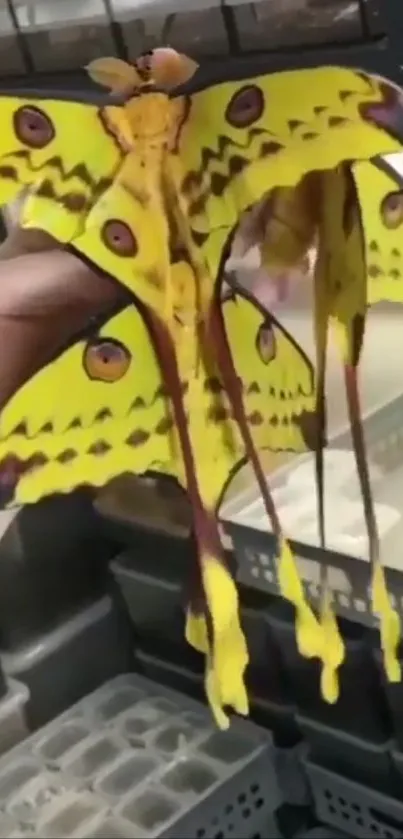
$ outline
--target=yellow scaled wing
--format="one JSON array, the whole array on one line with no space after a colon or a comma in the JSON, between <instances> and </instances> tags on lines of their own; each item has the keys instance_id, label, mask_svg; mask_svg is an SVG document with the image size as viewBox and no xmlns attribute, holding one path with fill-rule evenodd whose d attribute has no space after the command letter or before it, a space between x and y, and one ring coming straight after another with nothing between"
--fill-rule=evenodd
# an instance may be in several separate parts
<instances>
[{"instance_id":1,"label":"yellow scaled wing","mask_svg":"<svg viewBox=\"0 0 403 839\"><path fill-rule=\"evenodd\" d=\"M0 475L6 476L9 466L15 481L9 500L14 503L31 503L48 494L69 491L82 484L100 486L123 472L141 473L149 469L166 471L184 480L181 458L166 391L144 319L136 306L130 305L121 312L109 319L101 328L72 344L22 386L3 409L0 421ZM283 329L246 299L237 296L224 304L225 321L239 374L243 380L246 407L252 420L254 438L258 447L304 451L305 445L303 419L312 417L314 405L313 371L309 361ZM204 490L213 506L217 503L229 474L244 456L242 440L231 416L231 410L214 364L202 370L197 395L189 386L189 357L196 357L195 335L188 335L181 374L192 440L204 484L215 476L211 490ZM236 338L241 327L245 338L241 345ZM21 462L20 474L10 458Z\"/></svg>"},{"instance_id":2,"label":"yellow scaled wing","mask_svg":"<svg viewBox=\"0 0 403 839\"><path fill-rule=\"evenodd\" d=\"M257 448L278 451L300 452L308 448L314 448L316 443L314 377L311 363L300 348L274 318L263 312L244 298L238 296L224 304L224 320L237 373L243 384L243 396L248 419ZM241 334L244 340L239 340Z\"/></svg>"},{"instance_id":3,"label":"yellow scaled wing","mask_svg":"<svg viewBox=\"0 0 403 839\"><path fill-rule=\"evenodd\" d=\"M24 219L26 226L41 227L63 242L68 242L80 231L91 208L114 178L120 163L123 153L116 139L109 131L104 121L101 108L89 102L37 93L26 95L19 93L0 96L0 204L11 202L24 188L29 188L32 194L25 207Z\"/></svg>"},{"instance_id":4,"label":"yellow scaled wing","mask_svg":"<svg viewBox=\"0 0 403 839\"><path fill-rule=\"evenodd\" d=\"M24 224L45 229L62 242L69 242L130 287L130 249L118 241L113 256L105 254L100 219L127 223L128 194L132 200L130 234L147 245L148 284L134 290L142 299L155 301L157 285L165 286L168 267L164 243L168 231L163 217L174 212L164 201L161 190L175 195L182 237L193 251L193 262L207 260L211 282L215 279L226 240L245 209L258 201L274 187L294 185L308 172L332 169L344 160L364 160L399 150L402 104L394 84L358 71L332 66L273 74L214 85L188 96L175 96L149 91L120 105L109 104L107 98L99 104L41 94L0 95L0 202L7 203L24 187L31 187L34 193L25 207ZM152 216L158 248L153 248L144 230ZM91 214L102 195L104 202L102 213ZM140 201L141 211L134 208Z\"/></svg>"},{"instance_id":5,"label":"yellow scaled wing","mask_svg":"<svg viewBox=\"0 0 403 839\"><path fill-rule=\"evenodd\" d=\"M3 487L7 487L8 468L16 481L10 500L20 503L33 503L43 496L57 492L67 492L83 484L101 486L113 477L126 472L140 473L158 463L168 463L171 455L167 435L161 431L171 425L166 398L157 361L143 319L135 307L131 306L114 317L93 335L79 341L63 352L51 363L40 370L18 391L2 412L0 423L0 474L4 474Z\"/></svg>"},{"instance_id":6,"label":"yellow scaled wing","mask_svg":"<svg viewBox=\"0 0 403 839\"><path fill-rule=\"evenodd\" d=\"M189 116L182 127L177 148L177 184L187 208L190 224L201 240L206 237L203 247L212 266L218 266L226 235L238 222L241 213L277 186L294 186L306 173L331 169L346 160L368 160L377 155L399 150L403 138L401 129L403 108L399 92L391 83L356 70L333 67L321 67L313 69L289 71L214 85L193 95L190 100ZM221 229L214 246L209 240L209 232Z\"/></svg>"},{"instance_id":7,"label":"yellow scaled wing","mask_svg":"<svg viewBox=\"0 0 403 839\"><path fill-rule=\"evenodd\" d=\"M369 163L358 163L353 166L353 171L358 190L362 216L362 222L365 240L367 284L367 301L370 306L383 301L403 303L403 246L402 242L403 226L403 179L389 167L382 168L383 159Z\"/></svg>"}]
</instances>

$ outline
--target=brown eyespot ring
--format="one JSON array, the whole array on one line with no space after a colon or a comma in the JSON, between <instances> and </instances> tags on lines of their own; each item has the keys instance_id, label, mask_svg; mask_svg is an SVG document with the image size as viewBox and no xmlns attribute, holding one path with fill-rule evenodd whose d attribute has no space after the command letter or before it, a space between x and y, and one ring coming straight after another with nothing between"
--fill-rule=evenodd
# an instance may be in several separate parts
<instances>
[{"instance_id":1,"label":"brown eyespot ring","mask_svg":"<svg viewBox=\"0 0 403 839\"><path fill-rule=\"evenodd\" d=\"M245 128L250 126L262 117L265 105L264 95L262 91L257 85L247 85L236 92L231 99L226 109L225 116L228 123L236 128Z\"/></svg>"},{"instance_id":2,"label":"brown eyespot ring","mask_svg":"<svg viewBox=\"0 0 403 839\"><path fill-rule=\"evenodd\" d=\"M270 323L265 322L259 327L256 338L256 350L261 360L264 364L268 364L276 357L276 341L273 329Z\"/></svg>"},{"instance_id":3,"label":"brown eyespot ring","mask_svg":"<svg viewBox=\"0 0 403 839\"><path fill-rule=\"evenodd\" d=\"M55 138L55 130L52 122L48 116L40 109L35 106L27 105L21 107L14 113L13 118L14 132L20 142L33 149L43 149Z\"/></svg>"},{"instance_id":4,"label":"brown eyespot ring","mask_svg":"<svg viewBox=\"0 0 403 839\"><path fill-rule=\"evenodd\" d=\"M381 203L380 210L381 219L386 228L393 230L398 228L403 222L403 191L396 191L385 196Z\"/></svg>"},{"instance_id":5,"label":"brown eyespot ring","mask_svg":"<svg viewBox=\"0 0 403 839\"><path fill-rule=\"evenodd\" d=\"M131 355L127 348L120 342L114 339L103 338L89 342L84 349L83 358L83 366L87 375L91 380L112 383L120 380L125 376L129 368L131 361Z\"/></svg>"},{"instance_id":6,"label":"brown eyespot ring","mask_svg":"<svg viewBox=\"0 0 403 839\"><path fill-rule=\"evenodd\" d=\"M138 244L136 238L128 224L118 219L110 219L104 223L101 233L102 240L104 244L109 250L117 255L124 257L135 257L138 251Z\"/></svg>"}]
</instances>

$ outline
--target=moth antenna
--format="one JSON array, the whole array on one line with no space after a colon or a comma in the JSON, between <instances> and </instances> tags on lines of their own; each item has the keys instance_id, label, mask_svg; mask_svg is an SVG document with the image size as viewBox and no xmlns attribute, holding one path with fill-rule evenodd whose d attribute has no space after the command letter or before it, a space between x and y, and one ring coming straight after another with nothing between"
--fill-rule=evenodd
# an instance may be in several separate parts
<instances>
[{"instance_id":1,"label":"moth antenna","mask_svg":"<svg viewBox=\"0 0 403 839\"><path fill-rule=\"evenodd\" d=\"M113 93L120 95L128 94L142 84L142 80L135 67L120 59L115 57L103 57L91 61L85 68L90 78L97 84L108 89Z\"/></svg>"},{"instance_id":2,"label":"moth antenna","mask_svg":"<svg viewBox=\"0 0 403 839\"><path fill-rule=\"evenodd\" d=\"M270 522L277 540L279 549L278 572L278 580L281 594L294 605L296 613L296 631L298 646L302 655L309 658L322 655L322 635L320 626L310 606L306 600L294 557L283 534L280 522L250 430L243 401L242 387L235 368L226 332L220 300L215 298L212 303L205 328L207 332L207 345L213 346L216 361L232 410L234 418L238 425L243 441L247 457L252 465Z\"/></svg>"},{"instance_id":3,"label":"moth antenna","mask_svg":"<svg viewBox=\"0 0 403 839\"><path fill-rule=\"evenodd\" d=\"M231 706L240 714L248 714L248 703L244 680L244 674L248 661L248 656L245 639L239 622L239 606L237 589L223 552L215 513L215 509L206 508L198 480L183 398L183 394L173 339L165 323L156 315L148 309L148 320L150 332L171 401L182 454L187 487L194 517L194 531L198 549L199 569L204 595L204 613L189 612L186 634L189 641L197 649L205 654L207 666L205 684L207 695L218 725L222 728L228 727L228 718L224 710L224 706Z\"/></svg>"},{"instance_id":4,"label":"moth antenna","mask_svg":"<svg viewBox=\"0 0 403 839\"><path fill-rule=\"evenodd\" d=\"M191 79L197 70L199 65L195 61L183 54L179 53L171 47L161 47L153 50L150 56L150 71L153 82L158 86L167 90L172 90L179 86L184 84Z\"/></svg>"}]
</instances>

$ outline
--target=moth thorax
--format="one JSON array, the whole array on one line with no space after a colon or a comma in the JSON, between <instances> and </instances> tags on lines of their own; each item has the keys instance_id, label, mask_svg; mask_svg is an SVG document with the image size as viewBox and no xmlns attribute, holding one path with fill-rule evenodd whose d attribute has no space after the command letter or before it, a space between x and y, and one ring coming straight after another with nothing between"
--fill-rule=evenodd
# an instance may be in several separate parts
<instances>
[{"instance_id":1,"label":"moth thorax","mask_svg":"<svg viewBox=\"0 0 403 839\"><path fill-rule=\"evenodd\" d=\"M132 133L136 137L150 140L154 139L158 140L161 144L165 142L168 136L170 121L170 100L168 96L161 92L151 92L130 99L125 105L125 109Z\"/></svg>"}]
</instances>

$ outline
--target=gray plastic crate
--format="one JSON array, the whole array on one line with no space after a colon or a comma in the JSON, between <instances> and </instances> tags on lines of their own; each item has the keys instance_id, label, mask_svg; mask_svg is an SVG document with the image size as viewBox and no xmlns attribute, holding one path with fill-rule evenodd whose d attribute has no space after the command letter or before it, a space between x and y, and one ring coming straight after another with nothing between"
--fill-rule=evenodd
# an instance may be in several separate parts
<instances>
[{"instance_id":1,"label":"gray plastic crate","mask_svg":"<svg viewBox=\"0 0 403 839\"><path fill-rule=\"evenodd\" d=\"M325 456L327 547L324 557L319 545L314 474L314 458L312 454L302 455L283 466L270 476L270 486L280 519L293 547L308 599L316 605L320 597L320 568L324 560L328 568L328 578L336 611L343 616L370 626L374 625L369 588L370 580L366 530L349 429L345 429L331 438ZM403 518L398 502L403 484L403 429L402 424L403 398L402 394L366 415L364 423L385 570L393 604L403 620L403 558L401 550L403 535ZM276 567L277 543L271 529L256 482L224 505L220 514L222 526L231 539L238 561L238 579L249 587L278 594Z\"/></svg>"},{"instance_id":2,"label":"gray plastic crate","mask_svg":"<svg viewBox=\"0 0 403 839\"><path fill-rule=\"evenodd\" d=\"M250 837L262 833L279 803L270 734L248 722L235 718L228 732L218 731L204 706L137 675L130 674L116 678L99 689L0 759L0 837L76 837L96 839L119 837L195 837L199 839L218 839L223 836Z\"/></svg>"},{"instance_id":3,"label":"gray plastic crate","mask_svg":"<svg viewBox=\"0 0 403 839\"><path fill-rule=\"evenodd\" d=\"M113 598L106 596L87 605L68 618L60 621L59 625L50 631L38 636L14 651L2 651L1 662L7 677L13 678L27 685L30 694L27 709L27 713L30 730L37 729L60 714L84 696L120 673L125 673L134 667L133 642L131 628Z\"/></svg>"},{"instance_id":4,"label":"gray plastic crate","mask_svg":"<svg viewBox=\"0 0 403 839\"><path fill-rule=\"evenodd\" d=\"M349 780L306 759L305 767L310 783L318 819L358 839L401 839L403 835L403 802Z\"/></svg>"},{"instance_id":5,"label":"gray plastic crate","mask_svg":"<svg viewBox=\"0 0 403 839\"><path fill-rule=\"evenodd\" d=\"M303 759L306 752L306 748L305 744L299 744L289 749L276 748L275 753L275 765L279 788L281 791L282 803L288 803L297 806L304 806L310 804L310 793L303 765Z\"/></svg>"}]
</instances>

